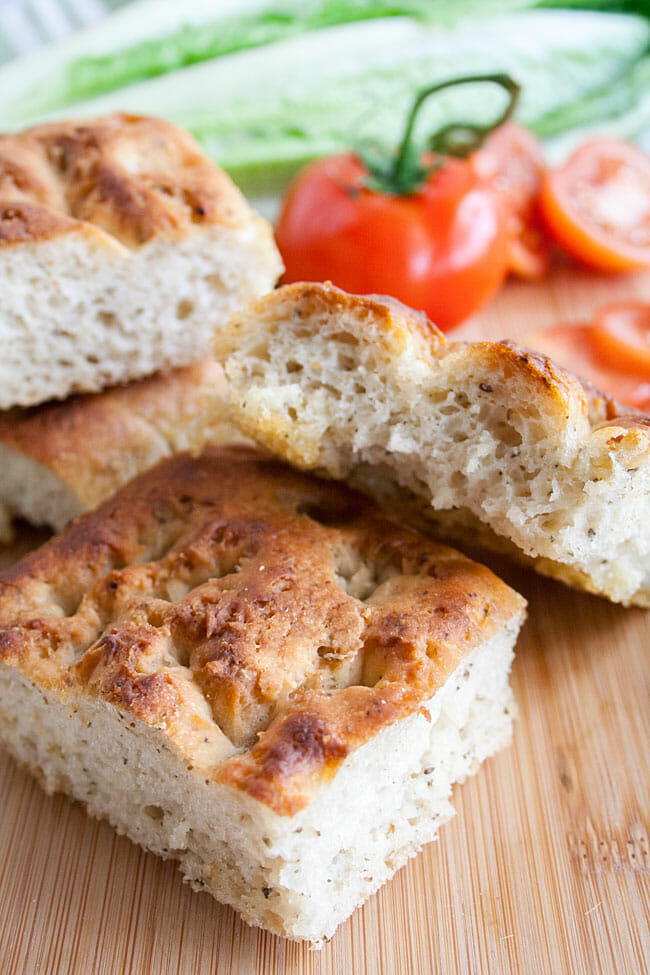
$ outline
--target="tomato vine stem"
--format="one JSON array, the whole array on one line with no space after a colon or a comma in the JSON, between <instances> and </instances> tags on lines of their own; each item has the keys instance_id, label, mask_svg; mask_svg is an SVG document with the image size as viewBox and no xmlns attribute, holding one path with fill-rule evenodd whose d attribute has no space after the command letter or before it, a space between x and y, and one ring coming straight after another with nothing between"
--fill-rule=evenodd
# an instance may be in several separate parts
<instances>
[{"instance_id":1,"label":"tomato vine stem","mask_svg":"<svg viewBox=\"0 0 650 975\"><path fill-rule=\"evenodd\" d=\"M418 93L408 115L403 135L394 161L389 168L374 165L368 166L371 176L367 186L398 195L406 195L416 192L427 177L441 165L441 156L465 157L479 148L490 134L513 115L520 93L520 86L511 76L505 73L471 75L448 79L426 88ZM478 83L496 84L508 92L508 102L498 118L485 125L467 122L451 122L438 130L427 140L427 150L435 156L429 164L423 164L421 151L414 144L415 123L423 105L430 97L444 89L460 85Z\"/></svg>"}]
</instances>

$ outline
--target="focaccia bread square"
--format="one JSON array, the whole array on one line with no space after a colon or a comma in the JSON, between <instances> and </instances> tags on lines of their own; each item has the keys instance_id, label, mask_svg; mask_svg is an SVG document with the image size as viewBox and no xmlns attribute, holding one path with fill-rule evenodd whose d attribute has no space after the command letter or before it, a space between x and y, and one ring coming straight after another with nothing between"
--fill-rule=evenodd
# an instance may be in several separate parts
<instances>
[{"instance_id":1,"label":"focaccia bread square","mask_svg":"<svg viewBox=\"0 0 650 975\"><path fill-rule=\"evenodd\" d=\"M281 288L253 303L215 336L216 357L225 364L233 418L244 433L296 466L346 480L390 502L455 542L476 544L514 555L543 573L625 604L650 605L650 417L637 415L549 360L511 342L451 342L422 315L385 296L352 296L329 285L303 283Z\"/></svg>"},{"instance_id":2,"label":"focaccia bread square","mask_svg":"<svg viewBox=\"0 0 650 975\"><path fill-rule=\"evenodd\" d=\"M508 679L514 641L524 615L524 600L483 566L390 521L377 506L341 485L323 482L246 449L231 447L166 459L0 576L0 736L15 757L38 775L45 788L70 794L135 841L163 856L177 858L188 881L240 911L245 920L291 938L321 943L361 902L381 885L452 816L451 789L511 737L513 701Z\"/></svg>"},{"instance_id":3,"label":"focaccia bread square","mask_svg":"<svg viewBox=\"0 0 650 975\"><path fill-rule=\"evenodd\" d=\"M16 517L60 531L70 519L94 508L127 481L166 456L182 450L198 451L209 443L214 445L244 441L236 427L229 421L224 373L212 358L206 357L192 364L94 394L83 394L25 409L15 409L0 414L0 541L11 541Z\"/></svg>"},{"instance_id":4,"label":"focaccia bread square","mask_svg":"<svg viewBox=\"0 0 650 975\"><path fill-rule=\"evenodd\" d=\"M208 353L215 324L274 286L282 267L270 225L255 214L230 179L204 156L192 136L163 120L122 114L94 120L57 122L0 137L0 409L27 406L79 392L92 392L167 368L184 365Z\"/></svg>"}]
</instances>

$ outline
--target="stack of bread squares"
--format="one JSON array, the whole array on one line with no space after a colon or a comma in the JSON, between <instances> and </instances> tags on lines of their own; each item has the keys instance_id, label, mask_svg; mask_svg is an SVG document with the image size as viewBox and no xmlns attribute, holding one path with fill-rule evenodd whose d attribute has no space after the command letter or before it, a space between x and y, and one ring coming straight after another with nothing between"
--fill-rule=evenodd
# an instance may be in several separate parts
<instances>
[{"instance_id":1,"label":"stack of bread squares","mask_svg":"<svg viewBox=\"0 0 650 975\"><path fill-rule=\"evenodd\" d=\"M214 327L276 284L282 267L269 224L254 213L230 179L207 159L187 133L161 119L118 115L93 121L55 123L0 137L0 412L0 534L8 538L15 515L60 529L70 518L95 505L136 473L177 449L198 449L206 439L231 439L222 408L223 378L209 354Z\"/></svg>"},{"instance_id":2,"label":"stack of bread squares","mask_svg":"<svg viewBox=\"0 0 650 975\"><path fill-rule=\"evenodd\" d=\"M0 575L0 737L14 756L35 773L48 791L66 792L138 844L178 861L188 882L238 910L246 921L290 938L320 944L452 816L451 790L510 740L515 709L508 676L526 601L485 567L431 537L433 531L514 552L543 572L621 602L649 604L648 425L552 364L508 343L451 344L422 316L387 298L350 296L329 285L300 284L272 290L281 268L270 230L185 134L158 120L120 116L90 122L59 124L0 139L1 406L0 455L6 523L17 514L61 532Z\"/></svg>"}]
</instances>

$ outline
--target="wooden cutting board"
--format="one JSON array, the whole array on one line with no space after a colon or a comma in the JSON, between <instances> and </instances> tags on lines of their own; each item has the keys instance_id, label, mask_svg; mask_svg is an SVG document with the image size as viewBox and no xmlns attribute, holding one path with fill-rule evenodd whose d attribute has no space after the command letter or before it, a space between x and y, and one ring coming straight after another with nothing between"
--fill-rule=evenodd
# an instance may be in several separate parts
<instances>
[{"instance_id":1,"label":"wooden cutting board","mask_svg":"<svg viewBox=\"0 0 650 975\"><path fill-rule=\"evenodd\" d=\"M457 816L428 847L346 923L320 953L245 926L234 912L185 887L174 864L147 854L64 798L48 796L2 752L0 759L0 974L171 975L299 973L361 975L443 972L582 973L638 973L650 971L650 612L617 607L503 562L492 561L492 566L529 599L529 619L520 638L513 676L519 711L514 743L456 791ZM581 319L602 302L638 295L650 301L650 276L608 282L566 268L543 285L510 284L482 315L463 329L463 336L518 338L552 321ZM0 552L5 565L43 537L24 530L15 549Z\"/></svg>"}]
</instances>

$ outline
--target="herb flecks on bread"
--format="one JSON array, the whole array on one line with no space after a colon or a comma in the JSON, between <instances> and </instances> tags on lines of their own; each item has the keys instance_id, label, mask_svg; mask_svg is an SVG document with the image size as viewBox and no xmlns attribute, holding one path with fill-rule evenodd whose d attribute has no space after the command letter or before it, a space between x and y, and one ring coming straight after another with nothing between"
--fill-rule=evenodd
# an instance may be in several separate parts
<instances>
[{"instance_id":1,"label":"herb flecks on bread","mask_svg":"<svg viewBox=\"0 0 650 975\"><path fill-rule=\"evenodd\" d=\"M545 358L509 342L450 343L424 317L385 297L353 297L329 285L299 284L279 289L251 305L214 338L217 357L225 364L233 416L243 432L296 465L350 481L383 498L389 497L404 512L415 507L449 537L512 551L545 573L622 603L650 605L650 419L628 415L617 403Z\"/></svg>"}]
</instances>

